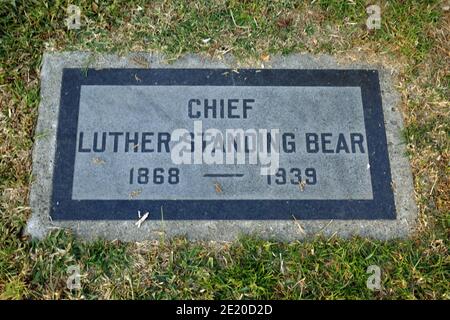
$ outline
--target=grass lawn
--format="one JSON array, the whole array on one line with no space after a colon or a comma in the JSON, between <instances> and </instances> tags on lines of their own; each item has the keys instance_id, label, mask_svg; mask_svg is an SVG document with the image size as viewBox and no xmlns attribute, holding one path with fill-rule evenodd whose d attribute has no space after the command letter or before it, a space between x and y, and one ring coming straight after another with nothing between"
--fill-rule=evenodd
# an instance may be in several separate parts
<instances>
[{"instance_id":1,"label":"grass lawn","mask_svg":"<svg viewBox=\"0 0 450 320\"><path fill-rule=\"evenodd\" d=\"M366 8L371 2L352 0L320 0L300 2L290 0L266 1L186 1L73 1L82 11L82 28L68 31L65 25L67 1L1 0L0 5L0 298L5 299L111 299L145 298L158 299L250 299L337 299L341 298L396 299L450 299L449 225L450 221L450 114L449 109L450 29L450 12L442 1L426 0L377 1L381 7L382 29L368 31L365 25L367 17ZM32 241L23 235L23 229L30 214L28 195L31 180L31 157L39 98L39 73L42 54L46 51L83 50L101 52L158 51L174 59L186 53L195 53L218 58L229 52L238 58L265 61L274 55L299 52L326 53L342 58L382 64L397 71L394 75L396 87L402 98L400 107L404 117L404 137L414 177L414 194L419 210L418 230L409 240L379 241L357 238L347 240L319 237L306 242L283 243L246 237L231 243L189 242L182 238L155 242L129 243L99 241L87 244L62 231L56 231L41 241ZM376 264L382 269L382 290L372 291L366 288L366 268ZM82 290L69 291L66 286L67 267L71 265L80 265Z\"/></svg>"}]
</instances>

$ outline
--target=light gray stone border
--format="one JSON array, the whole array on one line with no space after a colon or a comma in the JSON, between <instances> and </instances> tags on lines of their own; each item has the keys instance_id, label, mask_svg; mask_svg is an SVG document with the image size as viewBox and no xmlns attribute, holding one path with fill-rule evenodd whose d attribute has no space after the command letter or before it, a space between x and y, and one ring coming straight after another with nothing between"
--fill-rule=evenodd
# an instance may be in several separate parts
<instances>
[{"instance_id":1,"label":"light gray stone border","mask_svg":"<svg viewBox=\"0 0 450 320\"><path fill-rule=\"evenodd\" d=\"M31 216L26 227L26 233L36 238L43 238L52 229L69 228L79 237L90 240L100 238L112 240L139 241L164 237L185 236L191 240L232 241L242 234L253 234L262 238L287 241L302 239L316 235L347 237L355 235L379 239L404 238L414 232L417 216L417 209L414 199L414 192L409 162L405 155L405 146L401 139L402 118L398 106L400 99L393 86L392 71L382 66L362 63L338 63L334 57L324 55L314 56L303 54L274 57L262 67L261 62L238 62L231 56L227 56L222 60L213 60L196 55L187 55L173 62L167 61L162 55L149 53L131 53L125 56L84 52L44 53L41 74L41 98L33 152L33 179L30 195ZM227 221L221 220L161 221L147 220L138 229L133 221L51 221L49 214L53 172L62 70L67 67L94 68L143 68L147 66L152 68L242 68L331 69L379 69L380 82L391 169L397 214L397 220L296 220Z\"/></svg>"}]
</instances>

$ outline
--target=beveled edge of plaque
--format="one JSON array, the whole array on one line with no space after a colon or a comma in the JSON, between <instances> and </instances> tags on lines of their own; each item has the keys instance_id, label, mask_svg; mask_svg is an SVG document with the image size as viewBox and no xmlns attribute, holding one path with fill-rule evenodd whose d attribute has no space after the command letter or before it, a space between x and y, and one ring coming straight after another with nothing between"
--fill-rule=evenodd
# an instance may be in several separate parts
<instances>
[{"instance_id":1,"label":"beveled edge of plaque","mask_svg":"<svg viewBox=\"0 0 450 320\"><path fill-rule=\"evenodd\" d=\"M382 66L359 63L339 64L334 57L323 55L313 56L306 54L273 57L264 67L282 69L377 69L379 74L384 118L397 216L396 220L293 220L224 220L148 220L138 228L133 220L52 221L49 215L51 202L53 174L62 72L64 68L142 68L146 67L155 68L261 68L260 62L238 62L230 55L225 56L223 60L214 60L198 55L187 55L170 63L163 55L152 53L131 53L125 56L84 52L44 53L41 74L41 97L38 120L35 132L35 142L33 150L33 180L30 193L30 203L32 214L27 224L25 232L36 238L42 238L52 230L62 228L71 229L75 235L88 240L102 238L111 240L136 241L159 239L163 237L185 236L191 240L232 241L242 234L252 234L262 238L287 241L301 239L317 235L345 237L357 236L381 239L404 238L414 232L417 218L417 208L413 197L414 193L410 164L405 155L406 149L401 135L402 119L398 106L400 99L392 84L392 71ZM152 214L162 215L158 212Z\"/></svg>"}]
</instances>

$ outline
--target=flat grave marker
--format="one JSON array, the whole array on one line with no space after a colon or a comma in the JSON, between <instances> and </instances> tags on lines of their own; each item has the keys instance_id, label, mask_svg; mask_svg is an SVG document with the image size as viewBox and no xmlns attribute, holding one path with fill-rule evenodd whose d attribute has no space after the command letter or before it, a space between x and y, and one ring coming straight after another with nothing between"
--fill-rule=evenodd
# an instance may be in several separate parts
<instances>
[{"instance_id":1,"label":"flat grave marker","mask_svg":"<svg viewBox=\"0 0 450 320\"><path fill-rule=\"evenodd\" d=\"M299 238L326 228L325 234L334 231L343 236L356 234L387 238L408 235L414 222L414 202L403 192L412 190L407 160L403 158L398 132L390 133L390 125L400 130L401 120L393 104L395 100L379 85L386 86L376 68L337 67L287 68L286 59L268 69L246 67L238 69L192 57L169 67L156 56L147 56L153 67L145 69L133 66L130 59L108 56L91 67L82 65L88 57L73 53L44 57L42 95L38 130L51 130L50 138L36 141L34 153L34 172L38 179L33 185L31 201L34 212L27 228L32 235L43 236L52 224L70 228L87 237L118 237L127 240L154 238L158 232L195 238L225 240L235 237L240 233L256 233L266 237L289 239ZM138 212L149 212L148 221L142 224L147 233L132 227ZM300 233L294 230L299 223L305 226ZM327 221L337 221L336 226L327 227Z\"/></svg>"}]
</instances>

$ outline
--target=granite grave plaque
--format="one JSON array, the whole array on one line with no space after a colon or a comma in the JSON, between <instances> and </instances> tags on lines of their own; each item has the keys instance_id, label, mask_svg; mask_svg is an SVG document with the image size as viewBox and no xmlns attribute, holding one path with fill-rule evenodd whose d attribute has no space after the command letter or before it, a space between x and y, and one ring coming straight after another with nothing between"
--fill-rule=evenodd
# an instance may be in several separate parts
<instances>
[{"instance_id":1,"label":"granite grave plaque","mask_svg":"<svg viewBox=\"0 0 450 320\"><path fill-rule=\"evenodd\" d=\"M229 69L68 69L63 70L51 218L56 219L134 219L138 210L158 211L164 206L166 219L291 219L293 215L301 219L396 219L377 70L319 70L243 69L236 71Z\"/></svg>"}]
</instances>

